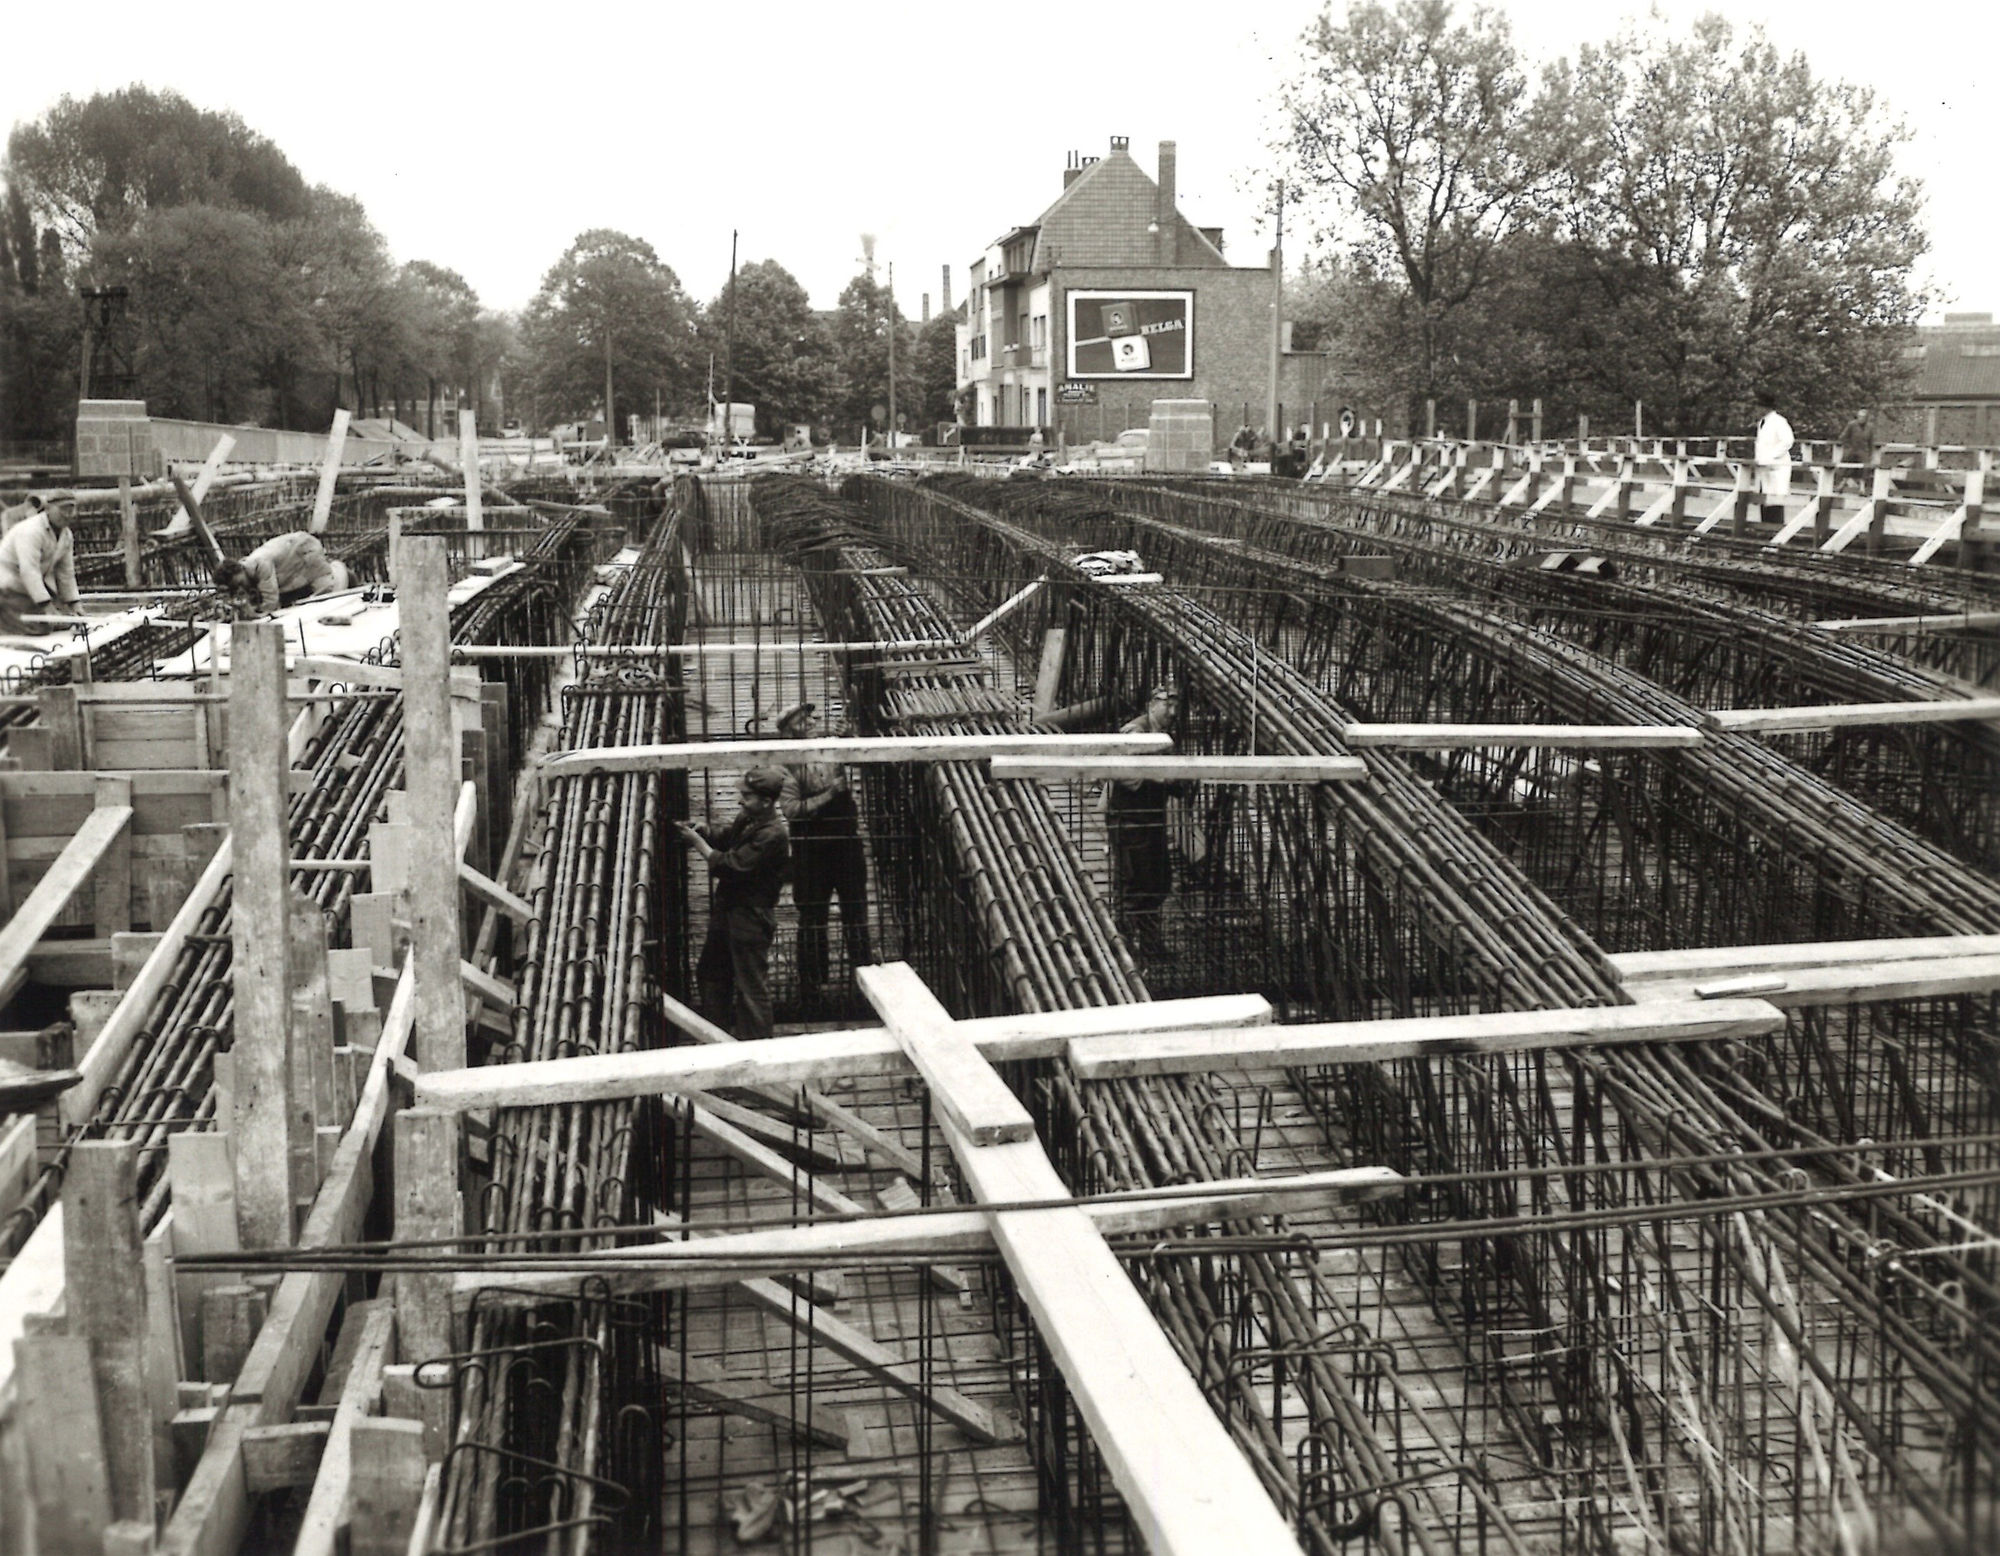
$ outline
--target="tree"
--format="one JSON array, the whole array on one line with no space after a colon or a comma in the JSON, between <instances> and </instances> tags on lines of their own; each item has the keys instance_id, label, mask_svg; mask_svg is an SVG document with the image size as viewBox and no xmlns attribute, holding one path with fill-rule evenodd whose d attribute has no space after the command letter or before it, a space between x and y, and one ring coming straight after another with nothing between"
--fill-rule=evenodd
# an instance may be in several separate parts
<instances>
[{"instance_id":1,"label":"tree","mask_svg":"<svg viewBox=\"0 0 2000 1556\"><path fill-rule=\"evenodd\" d=\"M1286 148L1294 189L1334 204L1336 218L1347 220L1354 256L1368 274L1399 277L1407 294L1411 349L1405 387L1412 395L1436 394L1444 385L1443 346L1450 319L1493 281L1495 249L1535 211L1534 201L1565 149L1558 118L1529 93L1504 17L1481 6L1456 23L1451 0L1355 0L1339 24L1327 12L1306 36L1301 73L1284 87L1281 100L1290 128Z\"/></svg>"},{"instance_id":2,"label":"tree","mask_svg":"<svg viewBox=\"0 0 2000 1556\"><path fill-rule=\"evenodd\" d=\"M733 399L755 405L760 431L777 436L789 425L815 423L830 410L836 381L833 344L825 324L814 311L804 287L774 259L741 266L736 275L733 311L728 286L701 312L698 349L714 364L714 386L719 400L724 388L725 352L733 370Z\"/></svg>"},{"instance_id":3,"label":"tree","mask_svg":"<svg viewBox=\"0 0 2000 1556\"><path fill-rule=\"evenodd\" d=\"M913 423L926 426L957 420L956 392L957 370L956 318L953 313L941 313L923 325L918 335L913 354L911 406Z\"/></svg>"},{"instance_id":4,"label":"tree","mask_svg":"<svg viewBox=\"0 0 2000 1556\"><path fill-rule=\"evenodd\" d=\"M94 263L101 275L127 285L137 333L136 368L144 398L153 414L223 422L258 419L270 408L269 364L303 323L293 303L290 285L272 251L269 226L247 212L186 204L146 214L123 232L98 236Z\"/></svg>"},{"instance_id":5,"label":"tree","mask_svg":"<svg viewBox=\"0 0 2000 1556\"><path fill-rule=\"evenodd\" d=\"M76 399L81 327L79 302L59 265L44 274L42 237L17 187L9 185L0 219L0 438L51 441L63 436Z\"/></svg>"},{"instance_id":6,"label":"tree","mask_svg":"<svg viewBox=\"0 0 2000 1556\"><path fill-rule=\"evenodd\" d=\"M675 274L645 241L606 228L583 232L546 275L521 325L527 375L544 417L586 415L604 403L607 363L615 386L614 426L621 413L651 412L656 391L669 406L684 407L698 392L692 371L694 314Z\"/></svg>"},{"instance_id":7,"label":"tree","mask_svg":"<svg viewBox=\"0 0 2000 1556\"><path fill-rule=\"evenodd\" d=\"M854 277L840 295L831 328L840 377L832 412L840 425L856 430L882 427L875 415L875 406L883 406L885 417L889 399L889 345L892 329L895 333L898 382L898 416L906 422L915 419L917 388L911 375L914 340L887 287L876 281L870 270Z\"/></svg>"},{"instance_id":8,"label":"tree","mask_svg":"<svg viewBox=\"0 0 2000 1556\"><path fill-rule=\"evenodd\" d=\"M1855 404L1874 403L1890 392L1905 369L1902 348L1925 300L1909 277L1926 246L1917 183L1894 172L1894 151L1908 136L1864 88L1816 79L1803 53L1783 57L1759 28L1738 37L1728 20L1709 14L1682 39L1630 26L1606 46L1581 48L1575 71L1555 78L1584 137L1569 202L1577 234L1599 254L1598 288L1624 323L1640 374L1627 388L1659 409L1664 424L1691 433L1741 429L1758 388L1776 393L1796 422L1832 426Z\"/></svg>"},{"instance_id":9,"label":"tree","mask_svg":"<svg viewBox=\"0 0 2000 1556\"><path fill-rule=\"evenodd\" d=\"M236 115L201 110L178 95L137 85L80 102L66 95L38 122L17 126L9 136L6 173L10 188L18 188L39 221L56 231L71 257L83 256L99 232L118 233L130 227L144 212L191 203L254 212L278 221L305 216L310 202L304 179L274 143L248 129Z\"/></svg>"}]
</instances>

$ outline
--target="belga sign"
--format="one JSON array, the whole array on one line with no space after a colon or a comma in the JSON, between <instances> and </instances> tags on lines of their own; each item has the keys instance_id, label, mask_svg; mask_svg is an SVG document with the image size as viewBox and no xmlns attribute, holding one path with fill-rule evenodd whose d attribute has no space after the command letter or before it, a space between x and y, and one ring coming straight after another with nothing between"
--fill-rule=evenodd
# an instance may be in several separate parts
<instances>
[{"instance_id":1,"label":"belga sign","mask_svg":"<svg viewBox=\"0 0 2000 1556\"><path fill-rule=\"evenodd\" d=\"M1068 292L1068 378L1184 379L1192 377L1194 292L1190 291L1102 291L1076 290Z\"/></svg>"}]
</instances>

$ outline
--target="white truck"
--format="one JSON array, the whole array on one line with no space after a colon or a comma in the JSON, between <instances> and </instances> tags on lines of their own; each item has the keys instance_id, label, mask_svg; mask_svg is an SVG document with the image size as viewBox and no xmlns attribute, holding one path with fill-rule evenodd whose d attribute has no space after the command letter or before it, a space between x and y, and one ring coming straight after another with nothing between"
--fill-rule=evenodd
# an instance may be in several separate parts
<instances>
[{"instance_id":1,"label":"white truck","mask_svg":"<svg viewBox=\"0 0 2000 1556\"><path fill-rule=\"evenodd\" d=\"M708 427L709 436L713 440L731 443L746 442L755 435L755 408L752 404L737 402L725 405L717 401L711 405Z\"/></svg>"}]
</instances>

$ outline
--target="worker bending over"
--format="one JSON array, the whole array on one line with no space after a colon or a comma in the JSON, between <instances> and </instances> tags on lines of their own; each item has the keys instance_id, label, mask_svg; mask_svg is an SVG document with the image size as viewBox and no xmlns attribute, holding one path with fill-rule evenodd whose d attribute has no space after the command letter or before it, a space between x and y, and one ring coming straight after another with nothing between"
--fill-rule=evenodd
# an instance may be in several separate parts
<instances>
[{"instance_id":1,"label":"worker bending over","mask_svg":"<svg viewBox=\"0 0 2000 1556\"><path fill-rule=\"evenodd\" d=\"M216 584L248 611L268 613L311 597L337 592L348 587L349 575L345 564L328 559L318 537L306 531L288 531L265 542L239 561L224 561L215 571Z\"/></svg>"},{"instance_id":2,"label":"worker bending over","mask_svg":"<svg viewBox=\"0 0 2000 1556\"><path fill-rule=\"evenodd\" d=\"M74 572L71 526L73 497L69 492L55 492L42 499L40 510L29 514L0 536L0 632L21 633L32 630L20 619L23 613L45 612L52 601L71 608L80 600Z\"/></svg>"}]
</instances>

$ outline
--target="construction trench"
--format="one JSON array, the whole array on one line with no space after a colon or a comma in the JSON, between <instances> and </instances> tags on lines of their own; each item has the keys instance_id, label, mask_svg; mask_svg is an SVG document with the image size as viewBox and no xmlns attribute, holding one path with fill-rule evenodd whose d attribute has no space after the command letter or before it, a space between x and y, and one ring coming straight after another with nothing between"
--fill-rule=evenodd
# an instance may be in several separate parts
<instances>
[{"instance_id":1,"label":"construction trench","mask_svg":"<svg viewBox=\"0 0 2000 1556\"><path fill-rule=\"evenodd\" d=\"M5 1048L0 1198L0 1551L29 1553L930 1552L1840 1553L1992 1551L2000 1542L2000 590L1971 528L1943 558L1780 552L1740 523L1634 522L1645 495L1537 504L1257 479L996 480L980 474L523 479L467 495L444 476L346 476L318 509L311 476L227 482L196 500L224 552L314 526L357 592L229 625L174 493L144 498L141 606L117 508L84 506L78 578L121 610L2 672ZM770 962L778 1037L739 1044L699 1004L707 877L671 823L726 818L752 765L842 761L860 802L868 924L807 923L787 893ZM1166 893L1136 891L1101 791L1122 774L1165 784ZM843 734L785 744L775 716L804 700ZM1161 683L1180 693L1169 731L1120 733ZM1142 570L1103 576L1077 559L1125 551Z\"/></svg>"}]
</instances>

